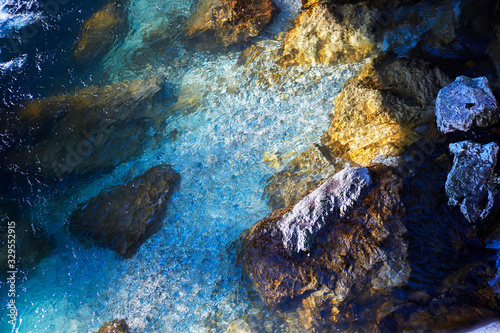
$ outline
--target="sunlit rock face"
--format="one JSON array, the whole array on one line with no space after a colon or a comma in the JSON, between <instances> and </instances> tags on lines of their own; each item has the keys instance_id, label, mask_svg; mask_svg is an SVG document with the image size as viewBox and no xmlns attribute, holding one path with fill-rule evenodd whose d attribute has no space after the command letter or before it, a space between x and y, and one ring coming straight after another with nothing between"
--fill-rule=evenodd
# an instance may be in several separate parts
<instances>
[{"instance_id":1,"label":"sunlit rock face","mask_svg":"<svg viewBox=\"0 0 500 333\"><path fill-rule=\"evenodd\" d=\"M371 181L368 169L359 167L354 167L345 169L336 174L317 189L305 197L293 207L292 211L284 215L282 219L277 223L278 227L283 235L283 244L285 248L293 252L310 251L315 235L318 234L328 221L344 217L348 214L354 203L363 197L369 189Z\"/></svg>"},{"instance_id":2,"label":"sunlit rock face","mask_svg":"<svg viewBox=\"0 0 500 333\"><path fill-rule=\"evenodd\" d=\"M125 320L123 319L121 320L115 320L108 322L107 322L96 332L99 333L130 333L129 328Z\"/></svg>"},{"instance_id":3,"label":"sunlit rock face","mask_svg":"<svg viewBox=\"0 0 500 333\"><path fill-rule=\"evenodd\" d=\"M490 88L487 77L471 78L463 76L459 76L448 86L440 90L436 102L436 110L437 124L441 132L446 133L452 132L458 130L463 131L467 131L473 127L486 127L496 124L500 118L500 111L498 108L497 102Z\"/></svg>"},{"instance_id":4,"label":"sunlit rock face","mask_svg":"<svg viewBox=\"0 0 500 333\"><path fill-rule=\"evenodd\" d=\"M407 261L406 241L402 238L406 230L400 219L405 212L399 202L403 182L384 166L378 166L366 174L374 186L364 195L358 196L344 215L327 210L323 212L324 223L322 229L318 230L306 252L302 251L298 253L287 248L280 223L289 217L293 217L296 209L291 207L283 210L278 210L256 224L242 235L243 239L240 261L244 269L263 303L269 305L295 304L303 309L300 313L303 323L310 328L323 325L327 321L333 324L338 317L345 317L340 308L355 298L371 297L388 293L395 287L403 285L408 279L410 271ZM366 168L353 168L351 172L363 174ZM348 178L342 177L343 185L347 188L351 185Z\"/></svg>"},{"instance_id":5,"label":"sunlit rock face","mask_svg":"<svg viewBox=\"0 0 500 333\"><path fill-rule=\"evenodd\" d=\"M432 140L435 133L434 102L439 90L449 83L448 77L436 67L425 61L414 58L394 58L388 55L383 55L376 58L359 72L356 76L347 82L343 90L335 100L335 109L333 118L324 140L329 148L342 151L345 158L358 165L368 166L377 159L401 155L410 144L423 139Z\"/></svg>"},{"instance_id":6,"label":"sunlit rock face","mask_svg":"<svg viewBox=\"0 0 500 333\"><path fill-rule=\"evenodd\" d=\"M91 174L97 170L108 171L123 161L141 153L143 148L142 140L146 137L146 130L157 125L168 115L158 115L151 113L149 104L153 97L160 93L164 85L160 78L149 78L103 87L91 87L80 90L72 94L65 94L28 102L20 111L18 117L21 122L16 130L30 140L30 147L9 153L6 164L8 169L16 168L38 173L49 179L62 179L70 175L78 175ZM130 126L134 121L134 128Z\"/></svg>"},{"instance_id":7,"label":"sunlit rock face","mask_svg":"<svg viewBox=\"0 0 500 333\"><path fill-rule=\"evenodd\" d=\"M179 185L180 177L169 165L159 165L150 169L144 174L135 178L126 184L118 186L108 192L102 192L97 196L76 208L71 215L69 229L71 233L82 240L90 240L101 246L109 248L126 258L132 257L143 243L160 229L162 225L162 219L166 212L166 204Z\"/></svg>"},{"instance_id":8,"label":"sunlit rock face","mask_svg":"<svg viewBox=\"0 0 500 333\"><path fill-rule=\"evenodd\" d=\"M47 234L47 232L37 226L30 223L23 219L13 219L0 208L0 269L1 267L0 277L4 278L8 271L28 271L33 268L43 259L51 255L56 246L56 241ZM12 249L12 244L15 244L15 258L16 263L14 268L10 267L9 260L9 255L14 252L9 252L9 248Z\"/></svg>"},{"instance_id":9,"label":"sunlit rock face","mask_svg":"<svg viewBox=\"0 0 500 333\"><path fill-rule=\"evenodd\" d=\"M483 144L479 144L472 141L464 141L450 144L450 151L455 155L453 167L450 172L446 184L446 192L450 199L450 205L459 205L462 212L469 222L474 223L484 219L488 215L492 208L494 203L495 192L489 183L493 180L493 175L496 164L499 147L496 143Z\"/></svg>"},{"instance_id":10,"label":"sunlit rock face","mask_svg":"<svg viewBox=\"0 0 500 333\"><path fill-rule=\"evenodd\" d=\"M333 64L339 62L353 62L367 57L376 47L377 42L381 41L379 31L376 27L378 15L371 7L365 6L348 5L341 7L335 7L322 3L316 3L311 6L298 17L293 28L287 32L284 42L283 53L278 62L283 66L298 65Z\"/></svg>"},{"instance_id":11,"label":"sunlit rock face","mask_svg":"<svg viewBox=\"0 0 500 333\"><path fill-rule=\"evenodd\" d=\"M254 1L246 0L201 0L198 5L197 10L189 19L189 25L186 32L188 39L197 44L202 48L211 49L220 46L225 46L244 41L259 34L271 21L277 9L276 6L272 0L258 0Z\"/></svg>"},{"instance_id":12,"label":"sunlit rock face","mask_svg":"<svg viewBox=\"0 0 500 333\"><path fill-rule=\"evenodd\" d=\"M96 13L86 21L83 27L81 35L76 44L76 49L73 56L79 61L87 63L94 60L98 60L108 52L116 41L125 33L128 27L128 7L128 0L117 0L111 2L102 9Z\"/></svg>"}]
</instances>

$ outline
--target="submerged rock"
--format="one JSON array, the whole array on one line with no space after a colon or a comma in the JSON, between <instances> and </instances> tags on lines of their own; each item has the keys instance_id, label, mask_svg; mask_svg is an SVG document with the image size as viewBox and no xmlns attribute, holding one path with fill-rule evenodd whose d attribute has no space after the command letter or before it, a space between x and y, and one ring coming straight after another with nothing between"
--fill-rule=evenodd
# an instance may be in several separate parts
<instances>
[{"instance_id":1,"label":"submerged rock","mask_svg":"<svg viewBox=\"0 0 500 333\"><path fill-rule=\"evenodd\" d=\"M19 113L19 117L23 122L19 134L24 140L29 137L29 147L23 146L24 149L16 149L7 156L7 169L19 168L24 171L40 174L49 179L62 179L70 175L79 175L90 174L96 171L107 171L126 160L141 153L148 130L166 118L168 114L152 114L148 103L164 88L161 78L149 78L103 87L91 87L80 90L72 94L65 94L28 102Z\"/></svg>"},{"instance_id":2,"label":"submerged rock","mask_svg":"<svg viewBox=\"0 0 500 333\"><path fill-rule=\"evenodd\" d=\"M343 90L335 100L335 110L332 121L326 135L323 140L328 148L332 151L331 156L342 157L360 166L368 166L381 159L400 156L409 145L424 139L431 142L437 135L434 130L434 100L440 89L449 83L447 76L436 67L425 61L415 58L397 58L385 54L377 57L360 71L357 75L347 82Z\"/></svg>"},{"instance_id":3,"label":"submerged rock","mask_svg":"<svg viewBox=\"0 0 500 333\"><path fill-rule=\"evenodd\" d=\"M104 323L104 325L96 332L99 333L130 333L129 328L125 320L121 319L122 320L115 320Z\"/></svg>"},{"instance_id":4,"label":"submerged rock","mask_svg":"<svg viewBox=\"0 0 500 333\"><path fill-rule=\"evenodd\" d=\"M277 224L283 236L283 244L285 248L295 252L306 251L310 251L315 236L325 225L329 221L344 217L358 200L363 198L372 183L367 168L354 167L356 168L347 168L336 174L317 189L305 197L293 207L291 211L285 214Z\"/></svg>"},{"instance_id":5,"label":"submerged rock","mask_svg":"<svg viewBox=\"0 0 500 333\"><path fill-rule=\"evenodd\" d=\"M177 189L180 181L180 175L174 172L170 165L159 165L150 169L142 175L137 177L125 184L116 187L108 192L103 192L89 201L77 207L71 215L69 229L71 233L82 240L89 239L101 246L109 248L126 258L131 258L145 241L162 227L162 219L166 212L165 206L171 196L173 191Z\"/></svg>"},{"instance_id":6,"label":"submerged rock","mask_svg":"<svg viewBox=\"0 0 500 333\"><path fill-rule=\"evenodd\" d=\"M334 322L341 306L350 299L387 293L393 288L404 284L408 278L410 271L406 261L406 243L403 237L406 230L399 218L404 210L399 204L399 199L402 183L388 168L380 166L369 172L363 168L353 168L335 177L294 207L275 211L269 216L260 221L242 235L243 240L241 253L239 259L245 271L264 304L271 305L278 305L293 301L307 306L309 315L319 320L325 317ZM314 219L321 228L315 228L313 238L298 224L295 230L304 232L304 237L311 238L304 242L288 237L282 224L293 220L294 214L306 214L305 205L317 207L309 214L316 215ZM321 194L331 189L334 196L327 200ZM286 248L292 246L294 250L304 249L307 242L308 253L291 251ZM349 213L345 210L339 210L340 202L344 202L344 209L349 207ZM369 190L367 186L371 180L373 189ZM354 181L350 184L348 174Z\"/></svg>"},{"instance_id":7,"label":"submerged rock","mask_svg":"<svg viewBox=\"0 0 500 333\"><path fill-rule=\"evenodd\" d=\"M122 36L127 29L128 25L127 19L128 9L128 0L116 0L111 2L86 21L83 27L82 33L77 42L74 57L81 62L88 62L100 58L110 51L115 42Z\"/></svg>"},{"instance_id":8,"label":"submerged rock","mask_svg":"<svg viewBox=\"0 0 500 333\"><path fill-rule=\"evenodd\" d=\"M493 206L495 193L488 183L492 180L494 170L496 165L499 146L495 143L483 144L479 144L472 141L465 141L450 144L450 151L455 155L452 168L448 176L446 183L446 192L449 197L449 205L460 205L461 211L469 222L474 223L484 219L489 213Z\"/></svg>"},{"instance_id":9,"label":"submerged rock","mask_svg":"<svg viewBox=\"0 0 500 333\"><path fill-rule=\"evenodd\" d=\"M220 45L226 46L243 41L256 36L270 23L277 9L276 6L272 0L257 0L253 1L245 0L201 0L198 5L197 10L189 19L189 25L187 29L187 38L204 48L211 49Z\"/></svg>"},{"instance_id":10,"label":"submerged rock","mask_svg":"<svg viewBox=\"0 0 500 333\"><path fill-rule=\"evenodd\" d=\"M483 127L487 127L496 123L500 120L500 111L498 108L496 100L489 86L488 81L485 77L471 78L460 76L452 83L439 91L436 102L436 114L438 126L441 132L446 133L452 132L458 130L463 131L467 131L474 126Z\"/></svg>"},{"instance_id":11,"label":"submerged rock","mask_svg":"<svg viewBox=\"0 0 500 333\"><path fill-rule=\"evenodd\" d=\"M321 151L319 147L314 146L300 154L290 162L287 165L283 170L270 177L267 181L268 183L264 190L264 195L269 197L268 203L272 210L283 208L296 204L299 200L321 185L327 179L332 177L335 173L335 167Z\"/></svg>"}]
</instances>

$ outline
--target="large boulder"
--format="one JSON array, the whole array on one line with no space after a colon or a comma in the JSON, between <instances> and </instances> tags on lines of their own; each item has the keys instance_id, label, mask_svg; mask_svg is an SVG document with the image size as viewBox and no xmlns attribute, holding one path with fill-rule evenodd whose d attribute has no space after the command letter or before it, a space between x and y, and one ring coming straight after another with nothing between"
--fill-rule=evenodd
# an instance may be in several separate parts
<instances>
[{"instance_id":1,"label":"large boulder","mask_svg":"<svg viewBox=\"0 0 500 333\"><path fill-rule=\"evenodd\" d=\"M459 130L462 131L467 131L475 126L482 127L487 127L496 123L500 120L500 111L495 98L489 86L488 80L485 77L473 78L458 76L454 82L439 91L436 102L436 116L438 126L441 132L447 133Z\"/></svg>"},{"instance_id":2,"label":"large boulder","mask_svg":"<svg viewBox=\"0 0 500 333\"><path fill-rule=\"evenodd\" d=\"M167 113L160 115L150 113L150 105L163 89L163 81L156 77L102 87L89 87L70 94L64 94L27 102L18 114L21 124L11 130L20 132L12 135L19 135L24 144L6 155L6 169L18 169L38 174L48 179L62 179L69 176L91 174L97 171L109 171L120 163L142 152L144 139L148 130L163 118L167 117Z\"/></svg>"},{"instance_id":3,"label":"large boulder","mask_svg":"<svg viewBox=\"0 0 500 333\"><path fill-rule=\"evenodd\" d=\"M97 196L78 206L71 214L69 230L74 235L83 240L89 239L101 246L109 248L126 258L132 257L143 243L160 229L162 225L162 219L166 212L166 204L172 196L172 192L178 188L180 177L169 165L159 165L150 169L142 175L137 177L125 184L116 187L108 192L102 192Z\"/></svg>"},{"instance_id":4,"label":"large boulder","mask_svg":"<svg viewBox=\"0 0 500 333\"><path fill-rule=\"evenodd\" d=\"M107 53L118 39L123 36L128 26L127 18L128 10L128 0L114 0L107 4L104 8L97 12L85 22L80 36L76 44L74 56L77 60L86 63L94 60L98 60Z\"/></svg>"},{"instance_id":5,"label":"large boulder","mask_svg":"<svg viewBox=\"0 0 500 333\"><path fill-rule=\"evenodd\" d=\"M196 11L188 20L189 24L186 31L188 39L194 42L204 48L211 49L220 46L227 46L236 43L245 41L252 37L256 36L270 23L276 11L276 6L272 0L201 0Z\"/></svg>"},{"instance_id":6,"label":"large boulder","mask_svg":"<svg viewBox=\"0 0 500 333\"><path fill-rule=\"evenodd\" d=\"M384 54L376 58L362 69L357 75L347 82L343 90L334 101L335 109L332 121L326 135L323 140L332 151L332 156L342 157L358 165L369 166L378 160L390 157L396 157L404 153L406 148L416 142L424 140L433 141L436 137L434 111L434 102L439 90L449 83L448 77L436 67L428 62L415 58L398 58ZM338 155L339 149L344 156Z\"/></svg>"},{"instance_id":7,"label":"large boulder","mask_svg":"<svg viewBox=\"0 0 500 333\"><path fill-rule=\"evenodd\" d=\"M462 212L469 222L474 223L481 221L488 215L492 208L494 203L496 194L493 188L490 184L493 179L499 147L497 143L479 144L469 140L450 144L450 151L455 155L453 165L446 182L446 192L449 197L449 201L450 205L459 205Z\"/></svg>"},{"instance_id":8,"label":"large boulder","mask_svg":"<svg viewBox=\"0 0 500 333\"><path fill-rule=\"evenodd\" d=\"M352 168L334 177L317 190L306 197L294 207L275 211L242 234L241 253L239 259L248 277L264 304L276 306L292 303L307 308L305 312L312 322L325 320L335 321L340 307L353 299L389 293L393 288L403 285L408 279L410 271L406 261L406 242L403 237L406 230L400 219L404 211L399 202L403 182L386 167L380 166L368 172L365 168ZM296 231L302 230L309 239L302 243L299 237L289 238L283 225L291 221L299 222L304 220L315 221L316 228L310 234L296 222ZM328 198L324 194L330 191L334 195ZM343 205L344 209L338 209L337 204ZM306 217L308 207L310 216ZM309 244L303 248L300 244ZM372 189L367 187L370 182ZM300 249L305 251L295 252Z\"/></svg>"}]
</instances>

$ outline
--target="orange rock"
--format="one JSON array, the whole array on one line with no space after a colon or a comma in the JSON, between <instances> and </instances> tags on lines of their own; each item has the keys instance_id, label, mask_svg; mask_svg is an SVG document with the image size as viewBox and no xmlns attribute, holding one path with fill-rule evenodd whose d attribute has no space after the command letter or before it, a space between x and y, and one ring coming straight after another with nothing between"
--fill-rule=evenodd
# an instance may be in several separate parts
<instances>
[{"instance_id":1,"label":"orange rock","mask_svg":"<svg viewBox=\"0 0 500 333\"><path fill-rule=\"evenodd\" d=\"M203 48L211 49L220 45L227 46L231 44L243 41L256 36L270 23L277 8L272 0L201 0L196 12L189 18L189 25L187 29L187 37L198 44Z\"/></svg>"},{"instance_id":2,"label":"orange rock","mask_svg":"<svg viewBox=\"0 0 500 333\"><path fill-rule=\"evenodd\" d=\"M419 140L433 138L435 125L434 101L440 89L446 86L449 82L448 77L436 67L425 61L417 59L401 58L397 59L389 55L382 55L376 58L347 83L342 91L335 100L335 110L333 118L324 140L330 146L341 146L349 160L358 165L368 166L374 163L376 158L396 157L402 154L408 146Z\"/></svg>"}]
</instances>

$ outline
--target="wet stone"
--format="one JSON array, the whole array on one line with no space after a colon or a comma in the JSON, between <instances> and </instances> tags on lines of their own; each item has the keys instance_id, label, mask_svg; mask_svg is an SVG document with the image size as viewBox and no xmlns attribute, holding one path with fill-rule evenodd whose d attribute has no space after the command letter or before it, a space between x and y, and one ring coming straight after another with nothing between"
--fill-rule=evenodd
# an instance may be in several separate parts
<instances>
[{"instance_id":1,"label":"wet stone","mask_svg":"<svg viewBox=\"0 0 500 333\"><path fill-rule=\"evenodd\" d=\"M302 321L319 322L327 317L333 323L339 311L339 307L351 298L361 296L353 290L367 292L363 295L374 295L387 292L394 287L404 284L410 274L406 259L406 244L402 237L406 230L399 218L404 210L399 204L399 199L402 183L387 167L381 166L369 171L364 168L351 168L335 177L303 200L316 208L311 210L311 216L315 216L316 225L323 227L310 230L316 233L305 243L287 236L283 223L292 220L295 213L305 213L305 205L300 202L294 207L277 210L242 234L242 251L239 258L245 272L264 304L276 306L293 303L304 307ZM334 199L320 201L325 191L331 191L335 193ZM304 231L304 237L310 237L307 231L299 226L295 231ZM295 252L304 248L306 243L308 251ZM371 191L367 186L371 182Z\"/></svg>"},{"instance_id":2,"label":"wet stone","mask_svg":"<svg viewBox=\"0 0 500 333\"><path fill-rule=\"evenodd\" d=\"M117 40L124 35L128 27L128 0L117 0L112 1L86 21L82 29L82 33L77 42L74 54L75 59L82 62L88 62L98 60L108 52Z\"/></svg>"},{"instance_id":3,"label":"wet stone","mask_svg":"<svg viewBox=\"0 0 500 333\"><path fill-rule=\"evenodd\" d=\"M496 123L500 120L500 111L498 108L497 102L489 86L488 80L484 77L472 78L461 76L455 79L455 81L440 91L437 97L436 104L436 114L438 126L441 132L446 133L457 131L467 131L474 126L483 127L487 127Z\"/></svg>"},{"instance_id":4,"label":"wet stone","mask_svg":"<svg viewBox=\"0 0 500 333\"><path fill-rule=\"evenodd\" d=\"M109 248L125 258L131 258L142 244L162 227L162 219L166 212L166 204L179 185L180 177L169 165L159 165L150 169L142 175L137 177L125 184L116 187L108 192L102 192L97 196L78 206L71 215L69 229L71 233L81 240L90 240L103 247Z\"/></svg>"},{"instance_id":5,"label":"wet stone","mask_svg":"<svg viewBox=\"0 0 500 333\"><path fill-rule=\"evenodd\" d=\"M324 226L328 220L344 217L352 207L355 202L363 197L369 189L371 181L367 168L353 167L355 168L347 168L336 174L317 189L308 195L295 205L292 210L283 217L277 224L283 235L283 244L285 248L295 252L306 251L310 251L315 236Z\"/></svg>"},{"instance_id":6,"label":"wet stone","mask_svg":"<svg viewBox=\"0 0 500 333\"><path fill-rule=\"evenodd\" d=\"M203 48L207 49L211 49L245 41L258 35L271 21L277 10L276 6L272 0L257 0L253 1L245 0L201 0L197 6L197 10L188 20L189 24L186 30L188 39Z\"/></svg>"},{"instance_id":7,"label":"wet stone","mask_svg":"<svg viewBox=\"0 0 500 333\"><path fill-rule=\"evenodd\" d=\"M454 154L453 166L449 174L446 183L446 192L449 198L449 205L460 205L460 209L468 221L472 223L478 222L484 219L492 209L496 194L493 188L489 184L493 178L493 173L496 165L499 146L495 143L483 144L479 144L472 141L463 141L450 144L450 152Z\"/></svg>"},{"instance_id":8,"label":"wet stone","mask_svg":"<svg viewBox=\"0 0 500 333\"><path fill-rule=\"evenodd\" d=\"M122 320L115 320L107 322L96 332L98 333L130 333L129 328L125 320L121 319Z\"/></svg>"}]
</instances>

